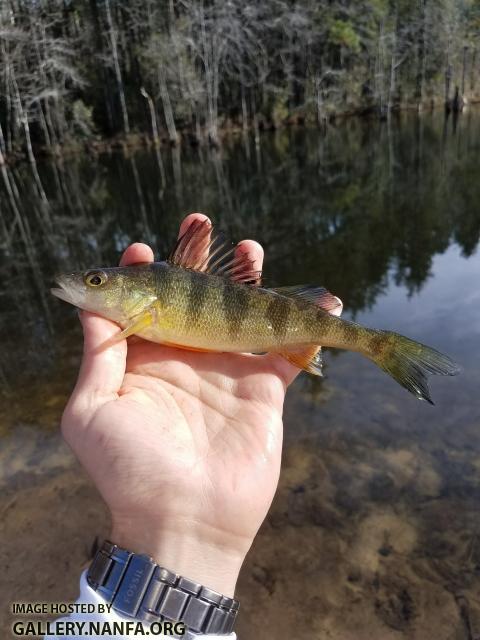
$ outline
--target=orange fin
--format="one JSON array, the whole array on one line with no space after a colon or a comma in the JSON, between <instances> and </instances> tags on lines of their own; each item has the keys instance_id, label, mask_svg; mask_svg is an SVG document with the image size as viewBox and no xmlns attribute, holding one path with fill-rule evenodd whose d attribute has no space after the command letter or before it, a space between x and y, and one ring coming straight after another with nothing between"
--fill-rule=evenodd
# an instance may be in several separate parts
<instances>
[{"instance_id":1,"label":"orange fin","mask_svg":"<svg viewBox=\"0 0 480 640\"><path fill-rule=\"evenodd\" d=\"M273 291L281 295L298 299L301 299L307 302L312 303L329 312L341 306L341 301L337 297L330 293L327 289L313 285L298 285L294 286L290 286L274 288Z\"/></svg>"},{"instance_id":2,"label":"orange fin","mask_svg":"<svg viewBox=\"0 0 480 640\"><path fill-rule=\"evenodd\" d=\"M277 353L292 364L314 375L322 376L322 368L321 347L314 345L308 345L310 346L297 349L288 349Z\"/></svg>"},{"instance_id":3,"label":"orange fin","mask_svg":"<svg viewBox=\"0 0 480 640\"><path fill-rule=\"evenodd\" d=\"M168 258L169 263L189 269L227 278L238 283L259 285L261 281L261 272L253 268L253 261L244 253L235 252L236 246L229 242L222 233L214 233L209 221L194 220L183 235L179 239L174 249Z\"/></svg>"}]
</instances>

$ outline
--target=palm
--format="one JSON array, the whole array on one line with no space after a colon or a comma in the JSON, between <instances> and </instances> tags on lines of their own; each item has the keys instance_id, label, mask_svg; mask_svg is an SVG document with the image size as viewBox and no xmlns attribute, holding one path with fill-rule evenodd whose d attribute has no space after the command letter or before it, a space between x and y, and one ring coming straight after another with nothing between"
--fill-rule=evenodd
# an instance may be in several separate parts
<instances>
[{"instance_id":1,"label":"palm","mask_svg":"<svg viewBox=\"0 0 480 640\"><path fill-rule=\"evenodd\" d=\"M282 437L281 420L285 386L279 372L269 357L229 354L196 354L141 341L129 346L126 373L118 396L98 409L90 420L87 438L83 437L81 445L89 454L88 458L80 455L115 517L134 511L148 496L160 517L202 520L203 524L242 538L252 537L268 509L278 480ZM91 455L92 451L102 452L102 462ZM239 505L243 505L243 515L239 518ZM124 483L128 490L118 491Z\"/></svg>"}]
</instances>

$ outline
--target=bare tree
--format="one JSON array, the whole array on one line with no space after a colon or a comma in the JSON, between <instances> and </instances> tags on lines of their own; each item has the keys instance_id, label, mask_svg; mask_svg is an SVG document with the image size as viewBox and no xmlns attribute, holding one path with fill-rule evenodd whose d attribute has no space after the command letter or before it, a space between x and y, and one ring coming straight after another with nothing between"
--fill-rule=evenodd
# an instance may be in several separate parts
<instances>
[{"instance_id":1,"label":"bare tree","mask_svg":"<svg viewBox=\"0 0 480 640\"><path fill-rule=\"evenodd\" d=\"M174 144L186 128L193 142L206 138L218 146L222 125L238 121L245 132L252 123L257 141L261 123L279 124L295 115L322 122L338 112L373 107L388 113L395 105L422 104L444 98L448 82L473 93L477 88L480 11L478 0L363 0L355 3L350 0L266 0L262 2L251 0L133 0L115 3L110 0L82 0L66 3L62 0L4 0L0 5L0 148L5 157L21 149L31 162L39 146L58 154L62 145L95 135L151 129L155 119L155 138L165 136ZM151 98L146 111L141 86Z\"/></svg>"},{"instance_id":2,"label":"bare tree","mask_svg":"<svg viewBox=\"0 0 480 640\"><path fill-rule=\"evenodd\" d=\"M111 55L111 61L113 65L121 109L123 125L123 130L127 135L130 131L130 127L125 94L123 78L120 66L119 51L117 44L118 35L116 27L113 21L110 4L110 0L104 0L107 25L107 32Z\"/></svg>"}]
</instances>

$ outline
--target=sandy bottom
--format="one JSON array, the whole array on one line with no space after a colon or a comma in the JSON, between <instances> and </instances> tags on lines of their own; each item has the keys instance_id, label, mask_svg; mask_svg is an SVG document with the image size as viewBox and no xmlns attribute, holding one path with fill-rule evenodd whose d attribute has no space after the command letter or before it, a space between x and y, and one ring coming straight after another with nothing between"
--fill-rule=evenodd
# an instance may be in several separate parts
<instances>
[{"instance_id":1,"label":"sandy bottom","mask_svg":"<svg viewBox=\"0 0 480 640\"><path fill-rule=\"evenodd\" d=\"M383 451L384 473L359 462L354 470L356 491L346 489L343 476L349 467L336 450L323 450L321 456L308 442L286 444L279 492L242 571L237 593L242 606L237 629L241 640L285 639L378 640L478 640L480 636L480 551L478 502L441 494L441 479L434 469L426 467L411 450ZM0 636L10 638L11 616L7 613L11 601L67 601L76 599L79 574L91 556L94 539L101 539L108 532L108 516L99 495L55 434L42 443L44 473L34 473L35 451L31 451L31 466L16 471L0 495L0 562L3 569L0 579ZM405 492L411 497L413 484L418 494L412 505L403 497Z\"/></svg>"}]
</instances>

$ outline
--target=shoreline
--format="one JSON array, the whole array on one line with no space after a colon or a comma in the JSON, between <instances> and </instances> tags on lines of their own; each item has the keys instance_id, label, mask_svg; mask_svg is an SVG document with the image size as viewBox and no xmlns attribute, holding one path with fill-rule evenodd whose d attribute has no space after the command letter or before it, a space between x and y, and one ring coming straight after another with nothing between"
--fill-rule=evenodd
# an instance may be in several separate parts
<instances>
[{"instance_id":1,"label":"shoreline","mask_svg":"<svg viewBox=\"0 0 480 640\"><path fill-rule=\"evenodd\" d=\"M177 140L171 140L166 129L162 129L157 137L146 131L136 131L125 134L117 134L110 136L100 136L82 141L72 141L50 146L32 144L34 160L61 159L84 153L96 155L120 151L127 152L134 152L140 149L167 149L187 147L194 148L199 147L220 148L226 139L254 133L256 138L262 133L293 128L314 128L324 131L329 125L349 119L360 119L388 123L389 117L397 119L404 114L415 113L419 116L443 110L446 118L458 116L467 111L470 106L480 105L480 97L475 96L468 101L461 113L451 114L445 110L445 104L433 101L423 106L408 103L382 112L377 105L357 107L345 111L326 113L321 123L309 116L301 113L294 114L279 122L258 116L246 125L228 118L219 126L216 139L211 140L206 127L201 129L200 135L190 127L178 128ZM0 151L0 167L16 165L25 162L30 162L27 150L23 148L5 154Z\"/></svg>"}]
</instances>

